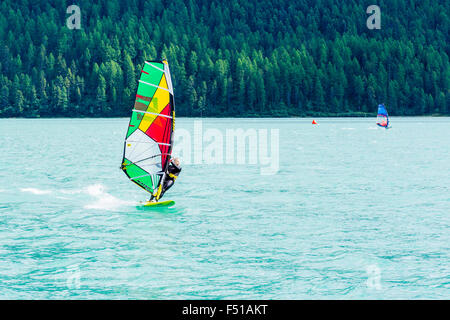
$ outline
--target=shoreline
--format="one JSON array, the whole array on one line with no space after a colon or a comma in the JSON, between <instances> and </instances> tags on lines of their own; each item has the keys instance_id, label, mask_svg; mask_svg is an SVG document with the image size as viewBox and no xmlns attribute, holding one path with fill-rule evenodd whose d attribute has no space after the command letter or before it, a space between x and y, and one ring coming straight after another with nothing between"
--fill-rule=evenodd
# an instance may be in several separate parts
<instances>
[{"instance_id":1,"label":"shoreline","mask_svg":"<svg viewBox=\"0 0 450 320\"><path fill-rule=\"evenodd\" d=\"M346 115L348 116L334 115L308 116L241 116L237 117L225 116L212 116L208 117L190 116L177 116L177 119L314 119L347 118L360 119L364 119L373 117L377 117L372 114L370 115L364 116ZM50 119L129 119L129 116L113 116L109 117L99 116L87 116L83 117L79 116L72 117L58 116L48 117L50 116L36 117L1 117L0 115L0 120L7 119L25 119L29 120ZM399 115L393 116L389 115L390 118L446 118L450 117L450 115Z\"/></svg>"}]
</instances>

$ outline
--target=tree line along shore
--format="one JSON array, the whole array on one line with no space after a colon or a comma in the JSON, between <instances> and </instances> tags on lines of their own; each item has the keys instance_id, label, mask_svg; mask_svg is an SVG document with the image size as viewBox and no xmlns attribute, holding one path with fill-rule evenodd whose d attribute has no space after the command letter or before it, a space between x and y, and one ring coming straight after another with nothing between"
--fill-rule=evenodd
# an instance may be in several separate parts
<instances>
[{"instance_id":1,"label":"tree line along shore","mask_svg":"<svg viewBox=\"0 0 450 320\"><path fill-rule=\"evenodd\" d=\"M379 103L385 103L391 115L407 116L422 115L450 115L449 1L413 0L379 1L382 17L380 30L369 30L366 25L366 2L348 1L342 4L334 0L314 2L304 0L248 1L173 0L169 1L107 0L94 4L89 1L79 1L81 29L70 30L66 25L67 13L64 1L47 1L39 2L4 0L0 5L0 117L110 117L129 116L135 98L137 83L144 61L166 58L170 65L175 94L176 111L179 116L233 117L336 116L373 116Z\"/></svg>"}]
</instances>

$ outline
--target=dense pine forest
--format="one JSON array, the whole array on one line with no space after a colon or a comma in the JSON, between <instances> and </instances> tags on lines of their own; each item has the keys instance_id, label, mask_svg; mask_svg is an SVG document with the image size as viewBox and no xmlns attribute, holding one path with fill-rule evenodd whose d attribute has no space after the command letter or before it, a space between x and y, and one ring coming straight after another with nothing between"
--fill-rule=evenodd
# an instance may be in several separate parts
<instances>
[{"instance_id":1,"label":"dense pine forest","mask_svg":"<svg viewBox=\"0 0 450 320\"><path fill-rule=\"evenodd\" d=\"M391 115L450 115L449 20L450 0L379 0L375 1L301 0L147 0L62 1L52 0L2 0L0 4L0 117L91 117L128 116L134 101L138 77L144 61L166 58L171 66L177 112L181 116L277 116L374 115L378 103L385 102ZM381 29L368 30L366 7L375 3L381 8ZM80 29L69 29L65 22L71 14L65 11L72 4L78 5L81 11Z\"/></svg>"}]
</instances>

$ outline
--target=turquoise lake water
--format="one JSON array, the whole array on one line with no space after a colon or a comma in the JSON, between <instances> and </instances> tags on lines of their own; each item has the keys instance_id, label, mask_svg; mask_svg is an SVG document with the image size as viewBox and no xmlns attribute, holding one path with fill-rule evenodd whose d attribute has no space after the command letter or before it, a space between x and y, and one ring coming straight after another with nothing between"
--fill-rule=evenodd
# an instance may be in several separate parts
<instances>
[{"instance_id":1,"label":"turquoise lake water","mask_svg":"<svg viewBox=\"0 0 450 320\"><path fill-rule=\"evenodd\" d=\"M449 299L450 292L450 118L392 118L390 130L375 127L375 119L316 119L319 124L313 127L310 119L177 119L176 130L191 137L191 155L178 139L173 152L182 156L183 170L177 182L164 198L177 201L174 208L144 211L136 205L149 195L129 181L119 169L128 119L0 119L0 152L2 156L0 175L0 299ZM278 173L272 175L261 175L262 164L200 163L198 141L207 130L213 128L216 135L223 134L225 151L226 129L251 129L258 133L273 129L279 129ZM193 128L202 125L201 137ZM260 154L253 145L252 154Z\"/></svg>"}]
</instances>

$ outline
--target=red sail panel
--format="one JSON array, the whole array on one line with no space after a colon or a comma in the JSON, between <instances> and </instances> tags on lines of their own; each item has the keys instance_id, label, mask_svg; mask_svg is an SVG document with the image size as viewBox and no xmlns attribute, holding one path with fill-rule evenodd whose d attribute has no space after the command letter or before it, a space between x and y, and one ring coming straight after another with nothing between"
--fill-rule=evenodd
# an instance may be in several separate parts
<instances>
[{"instance_id":1,"label":"red sail panel","mask_svg":"<svg viewBox=\"0 0 450 320\"><path fill-rule=\"evenodd\" d=\"M169 103L161 112L161 115L158 116L155 119L148 129L147 128L146 134L158 143L163 143L158 145L162 153L161 159L161 166L164 172L166 165L168 152L169 152L171 140L172 118L161 116L162 115L171 116L170 111L171 107Z\"/></svg>"}]
</instances>

